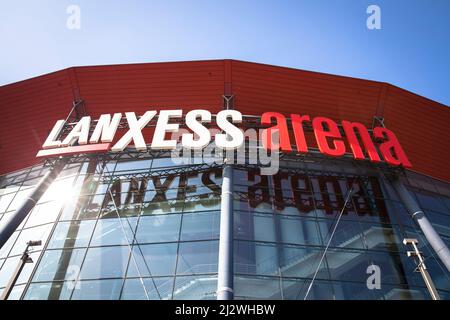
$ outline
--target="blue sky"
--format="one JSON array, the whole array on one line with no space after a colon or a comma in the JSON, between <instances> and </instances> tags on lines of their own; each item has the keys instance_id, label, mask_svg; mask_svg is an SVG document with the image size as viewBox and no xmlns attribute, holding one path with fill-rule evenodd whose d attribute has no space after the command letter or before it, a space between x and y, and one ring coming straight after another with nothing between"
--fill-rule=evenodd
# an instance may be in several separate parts
<instances>
[{"instance_id":1,"label":"blue sky","mask_svg":"<svg viewBox=\"0 0 450 320\"><path fill-rule=\"evenodd\" d=\"M270 1L259 0L151 1L62 0L16 1L0 0L0 85L6 84L72 66L145 62L216 59L231 58L388 82L450 106L450 0L324 0ZM372 3L381 8L381 30L369 30L366 26L367 8ZM71 30L66 27L67 15L66 10L70 4L78 5L81 10L81 30Z\"/></svg>"}]
</instances>

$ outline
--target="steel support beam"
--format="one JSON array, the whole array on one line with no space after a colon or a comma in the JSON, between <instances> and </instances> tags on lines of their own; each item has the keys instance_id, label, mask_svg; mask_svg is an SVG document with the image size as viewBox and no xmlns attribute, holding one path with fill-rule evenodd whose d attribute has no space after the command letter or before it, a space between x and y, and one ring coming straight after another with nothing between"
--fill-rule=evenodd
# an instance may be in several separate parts
<instances>
[{"instance_id":1,"label":"steel support beam","mask_svg":"<svg viewBox=\"0 0 450 320\"><path fill-rule=\"evenodd\" d=\"M0 228L0 248L2 248L7 241L14 232L19 226L28 214L34 207L41 197L43 195L50 185L62 170L67 160L63 158L58 160L50 170L44 175L31 193L23 202L20 206L8 219Z\"/></svg>"},{"instance_id":2,"label":"steel support beam","mask_svg":"<svg viewBox=\"0 0 450 320\"><path fill-rule=\"evenodd\" d=\"M221 197L220 229L219 246L218 273L217 300L232 300L234 295L233 292L233 216L233 169L232 165L225 163L223 169Z\"/></svg>"},{"instance_id":3,"label":"steel support beam","mask_svg":"<svg viewBox=\"0 0 450 320\"><path fill-rule=\"evenodd\" d=\"M425 215L418 204L404 185L399 178L395 178L397 179L392 180L392 185L410 214L412 218L416 221L423 233L425 237L438 256L446 267L449 272L450 270L450 251L434 228Z\"/></svg>"}]
</instances>

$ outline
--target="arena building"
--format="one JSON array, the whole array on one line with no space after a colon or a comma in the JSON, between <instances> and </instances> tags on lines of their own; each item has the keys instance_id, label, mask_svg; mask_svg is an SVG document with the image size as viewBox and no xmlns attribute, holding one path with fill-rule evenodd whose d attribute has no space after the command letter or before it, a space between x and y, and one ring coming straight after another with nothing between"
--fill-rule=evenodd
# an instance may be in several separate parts
<instances>
[{"instance_id":1,"label":"arena building","mask_svg":"<svg viewBox=\"0 0 450 320\"><path fill-rule=\"evenodd\" d=\"M75 67L0 87L1 126L0 131L0 289L4 299L299 299L450 299L450 172L449 107L386 83L233 60L200 61ZM278 165L274 174L264 174L263 154ZM190 152L181 162L173 157L177 141ZM222 152L204 153L212 141ZM240 134L244 131L257 134L253 138ZM266 138L276 132L277 141ZM240 148L245 154L233 158ZM180 140L170 140L178 132Z\"/></svg>"}]
</instances>

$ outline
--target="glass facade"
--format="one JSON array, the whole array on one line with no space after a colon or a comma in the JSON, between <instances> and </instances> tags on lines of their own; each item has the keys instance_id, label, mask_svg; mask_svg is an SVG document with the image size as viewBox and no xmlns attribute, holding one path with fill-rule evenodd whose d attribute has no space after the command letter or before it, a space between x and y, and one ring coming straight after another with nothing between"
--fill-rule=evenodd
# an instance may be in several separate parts
<instances>
[{"instance_id":1,"label":"glass facade","mask_svg":"<svg viewBox=\"0 0 450 320\"><path fill-rule=\"evenodd\" d=\"M31 249L32 263L26 264L9 299L216 299L222 172L221 165L204 165L195 157L189 165L175 165L170 158L125 159L100 162L94 158L85 162L67 165L0 252L0 290L3 290L17 265L28 240L42 240L42 245ZM282 161L279 173L273 176L262 176L255 167L241 165L234 168L234 294L237 299L430 299L413 259L406 256L407 247L402 244L404 237L417 238L429 271L442 298L450 298L450 276L406 211L387 179L381 177L378 169L332 160L318 162ZM409 171L403 180L446 243L450 246L450 185ZM31 168L3 176L0 180L0 225L17 208L48 169L41 164ZM381 270L381 288L369 290L367 283L370 274L367 270L374 264ZM330 236L342 210L342 216L330 243ZM355 193L345 202L351 185ZM329 247L320 265L321 258L328 243Z\"/></svg>"}]
</instances>

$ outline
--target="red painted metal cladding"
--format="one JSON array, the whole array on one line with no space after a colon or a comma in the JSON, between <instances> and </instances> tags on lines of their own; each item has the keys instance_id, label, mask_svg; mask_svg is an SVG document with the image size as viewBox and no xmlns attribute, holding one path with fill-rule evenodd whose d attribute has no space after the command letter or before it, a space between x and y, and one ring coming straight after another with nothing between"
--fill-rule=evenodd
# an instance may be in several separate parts
<instances>
[{"instance_id":1,"label":"red painted metal cladding","mask_svg":"<svg viewBox=\"0 0 450 320\"><path fill-rule=\"evenodd\" d=\"M264 112L278 112L288 117L292 114L307 115L311 120L317 117L325 117L340 123L344 120L361 123L371 129L374 115L384 117L386 126L394 132L413 166L413 170L450 182L449 162L450 156L450 141L447 137L450 120L450 109L446 106L385 83L232 60L156 63L79 67L74 67L0 87L0 175L34 164L39 161L35 156L56 121L65 118L71 108L73 100L84 99L87 114L96 119L100 114L133 111L139 115L150 109L154 110L180 108L186 111L194 109L207 109L214 113L222 109L222 94L235 95L234 107L244 114L260 115ZM318 147L313 133L305 132L306 142L309 147ZM290 139L293 143L300 137L290 130ZM351 152L351 147L344 138L346 152Z\"/></svg>"}]
</instances>

